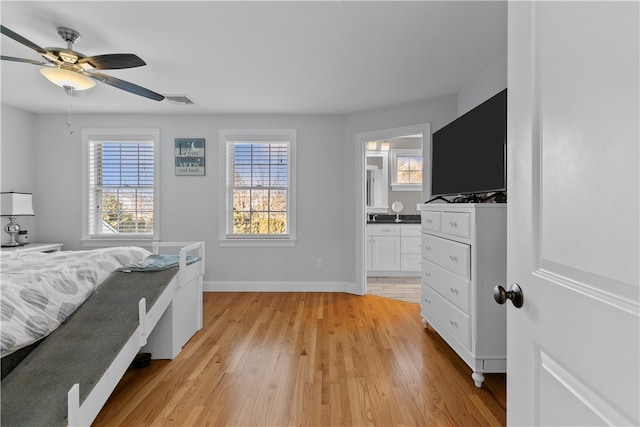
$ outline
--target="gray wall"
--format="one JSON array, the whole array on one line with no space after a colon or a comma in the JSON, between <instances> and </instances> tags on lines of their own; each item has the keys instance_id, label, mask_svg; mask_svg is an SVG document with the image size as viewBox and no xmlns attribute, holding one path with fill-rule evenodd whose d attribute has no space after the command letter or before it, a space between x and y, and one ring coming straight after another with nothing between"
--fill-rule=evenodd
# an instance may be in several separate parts
<instances>
[{"instance_id":1,"label":"gray wall","mask_svg":"<svg viewBox=\"0 0 640 427\"><path fill-rule=\"evenodd\" d=\"M38 147L35 157L39 177L36 181L35 190L41 210L37 218L40 231L38 237L41 241L63 242L65 249L81 249L82 213L81 128L159 128L161 140L160 159L160 236L163 241L191 241L202 240L206 242L207 259L205 280L212 286L222 287L231 282L241 288L251 282L308 283L342 283L346 276L344 251L340 244L343 234L342 210L343 164L340 154L343 143L343 118L339 116L231 116L211 115L179 116L157 115L87 115L75 114L73 135L68 132L65 115L37 115L35 137ZM219 194L219 173L218 133L220 128L296 128L298 132L297 163L297 218L298 242L294 248L222 248L218 246ZM173 166L173 142L178 137L205 137L207 171L204 177L175 176ZM316 268L316 258L324 258L324 268Z\"/></svg>"},{"instance_id":2,"label":"gray wall","mask_svg":"<svg viewBox=\"0 0 640 427\"><path fill-rule=\"evenodd\" d=\"M457 94L458 116L462 115L483 102L492 96L498 93L507 87L507 55L505 54L497 60L492 63L485 71L477 76L462 87Z\"/></svg>"}]
</instances>

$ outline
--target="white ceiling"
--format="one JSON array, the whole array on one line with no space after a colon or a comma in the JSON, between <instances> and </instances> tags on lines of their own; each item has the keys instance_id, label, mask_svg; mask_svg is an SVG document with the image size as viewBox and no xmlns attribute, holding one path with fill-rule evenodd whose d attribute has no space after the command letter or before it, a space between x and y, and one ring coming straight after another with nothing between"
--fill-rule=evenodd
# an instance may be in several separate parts
<instances>
[{"instance_id":1,"label":"white ceiling","mask_svg":"<svg viewBox=\"0 0 640 427\"><path fill-rule=\"evenodd\" d=\"M69 98L63 90L43 78L34 64L1 61L1 98L3 103L38 113L66 112L71 102L75 113L119 112L124 113L266 113L345 114L453 93L506 52L507 2L415 1L352 1L223 2L217 1L66 1L3 1L0 18L2 24L43 48L67 46L57 34L57 26L69 27L81 32L82 40L73 48L88 56L111 53L135 53L148 63L143 67L103 72L167 95L187 95L197 105L187 106L149 100L100 83L80 98ZM42 59L37 53L7 37L2 35L1 54L37 60Z\"/></svg>"}]
</instances>

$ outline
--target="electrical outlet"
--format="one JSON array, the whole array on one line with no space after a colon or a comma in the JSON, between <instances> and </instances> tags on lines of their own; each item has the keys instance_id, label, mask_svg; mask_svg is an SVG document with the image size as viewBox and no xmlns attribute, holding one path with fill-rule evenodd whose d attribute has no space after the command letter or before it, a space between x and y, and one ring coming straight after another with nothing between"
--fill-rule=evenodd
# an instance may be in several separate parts
<instances>
[{"instance_id":1,"label":"electrical outlet","mask_svg":"<svg viewBox=\"0 0 640 427\"><path fill-rule=\"evenodd\" d=\"M318 268L322 268L323 266L323 259L321 258L317 258L316 261L316 267Z\"/></svg>"}]
</instances>

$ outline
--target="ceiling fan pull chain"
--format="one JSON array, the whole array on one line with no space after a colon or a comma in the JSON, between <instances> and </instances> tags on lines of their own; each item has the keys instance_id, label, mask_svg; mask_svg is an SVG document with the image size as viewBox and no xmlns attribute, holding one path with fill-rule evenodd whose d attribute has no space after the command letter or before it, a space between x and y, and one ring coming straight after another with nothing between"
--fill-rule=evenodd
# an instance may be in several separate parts
<instances>
[{"instance_id":1,"label":"ceiling fan pull chain","mask_svg":"<svg viewBox=\"0 0 640 427\"><path fill-rule=\"evenodd\" d=\"M74 90L71 86L68 90L68 94L70 99L70 102L68 112L68 118L67 125L69 129L69 133L73 135L74 131L72 125L72 108L73 90Z\"/></svg>"}]
</instances>

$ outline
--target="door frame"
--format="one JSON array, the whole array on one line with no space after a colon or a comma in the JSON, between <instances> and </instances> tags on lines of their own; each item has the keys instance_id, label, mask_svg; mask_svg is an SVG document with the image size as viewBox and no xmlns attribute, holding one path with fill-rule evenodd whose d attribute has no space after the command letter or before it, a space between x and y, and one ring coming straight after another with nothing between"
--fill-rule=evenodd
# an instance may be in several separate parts
<instances>
[{"instance_id":1,"label":"door frame","mask_svg":"<svg viewBox=\"0 0 640 427\"><path fill-rule=\"evenodd\" d=\"M365 295L367 291L366 268L366 202L365 198L366 176L366 142L373 140L390 139L410 135L422 135L423 169L426 163L430 166L431 152L431 127L430 122L391 128L383 129L360 133L355 135L355 207L355 257L356 263L355 292L360 295ZM423 185L422 192L423 198L429 198L431 186L431 175L423 175ZM430 162L424 162L427 154Z\"/></svg>"}]
</instances>

